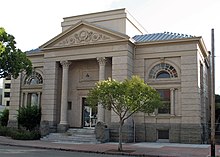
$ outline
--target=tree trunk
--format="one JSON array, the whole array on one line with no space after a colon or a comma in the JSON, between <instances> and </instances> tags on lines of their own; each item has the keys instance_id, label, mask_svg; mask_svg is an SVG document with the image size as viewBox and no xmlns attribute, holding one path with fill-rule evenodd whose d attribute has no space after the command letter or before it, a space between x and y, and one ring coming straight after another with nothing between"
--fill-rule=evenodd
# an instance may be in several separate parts
<instances>
[{"instance_id":1,"label":"tree trunk","mask_svg":"<svg viewBox=\"0 0 220 157\"><path fill-rule=\"evenodd\" d=\"M122 128L123 124L122 120L120 120L119 125L119 140L118 151L122 151Z\"/></svg>"}]
</instances>

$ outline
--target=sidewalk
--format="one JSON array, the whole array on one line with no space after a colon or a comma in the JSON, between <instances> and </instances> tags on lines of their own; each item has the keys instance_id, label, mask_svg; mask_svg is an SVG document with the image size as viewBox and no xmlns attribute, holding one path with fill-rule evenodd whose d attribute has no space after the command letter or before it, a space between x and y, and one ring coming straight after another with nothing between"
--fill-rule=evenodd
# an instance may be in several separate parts
<instances>
[{"instance_id":1,"label":"sidewalk","mask_svg":"<svg viewBox=\"0 0 220 157\"><path fill-rule=\"evenodd\" d=\"M85 152L96 153L117 154L121 154L129 156L145 156L154 157L158 156L163 157L205 157L209 156L210 152L210 145L183 144L163 143L127 143L123 145L124 152L117 152L117 143L92 144L79 144L75 143L49 142L37 140L38 141L28 141L12 140L11 138L5 137L0 136L0 145L7 145L18 146L29 147L45 149L53 149L71 151ZM219 155L220 157L220 147L218 144L216 147L216 156Z\"/></svg>"}]
</instances>

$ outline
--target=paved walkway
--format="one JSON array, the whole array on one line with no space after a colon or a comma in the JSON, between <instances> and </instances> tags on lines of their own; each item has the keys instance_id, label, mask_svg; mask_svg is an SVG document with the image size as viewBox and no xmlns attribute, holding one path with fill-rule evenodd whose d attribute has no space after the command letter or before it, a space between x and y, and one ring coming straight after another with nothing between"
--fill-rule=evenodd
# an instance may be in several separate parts
<instances>
[{"instance_id":1,"label":"paved walkway","mask_svg":"<svg viewBox=\"0 0 220 157\"><path fill-rule=\"evenodd\" d=\"M126 156L136 156L157 157L155 156L164 157L205 157L209 156L210 152L210 145L183 144L163 143L127 143L123 145L124 152L117 152L117 143L92 144L85 144L73 143L55 142L39 141L41 140L32 141L12 140L11 138L5 137L0 136L0 145L8 145L19 146L48 149L53 149L70 151L87 152L95 153L118 154L123 154ZM220 156L220 145L216 145L216 155Z\"/></svg>"}]
</instances>

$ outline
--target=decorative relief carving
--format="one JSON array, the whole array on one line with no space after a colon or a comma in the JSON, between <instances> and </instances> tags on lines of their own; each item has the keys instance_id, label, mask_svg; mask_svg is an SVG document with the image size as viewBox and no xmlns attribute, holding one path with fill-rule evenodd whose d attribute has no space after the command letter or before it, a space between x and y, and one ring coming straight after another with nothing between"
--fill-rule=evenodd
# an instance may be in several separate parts
<instances>
[{"instance_id":1,"label":"decorative relief carving","mask_svg":"<svg viewBox=\"0 0 220 157\"><path fill-rule=\"evenodd\" d=\"M165 62L165 58L163 57L161 57L160 60L161 63L164 63Z\"/></svg>"},{"instance_id":2,"label":"decorative relief carving","mask_svg":"<svg viewBox=\"0 0 220 157\"><path fill-rule=\"evenodd\" d=\"M80 82L94 81L98 81L99 80L98 75L99 77L98 73L98 69L92 69L88 70L80 70Z\"/></svg>"},{"instance_id":3,"label":"decorative relief carving","mask_svg":"<svg viewBox=\"0 0 220 157\"><path fill-rule=\"evenodd\" d=\"M67 60L62 60L64 61L60 61L61 65L66 68L70 66L69 65L71 64L71 62Z\"/></svg>"},{"instance_id":4,"label":"decorative relief carving","mask_svg":"<svg viewBox=\"0 0 220 157\"><path fill-rule=\"evenodd\" d=\"M105 65L107 61L105 57L98 57L97 60L98 61L100 66L105 66Z\"/></svg>"},{"instance_id":5,"label":"decorative relief carving","mask_svg":"<svg viewBox=\"0 0 220 157\"><path fill-rule=\"evenodd\" d=\"M100 33L89 30L82 30L80 31L75 33L69 36L63 40L59 42L59 43L55 45L58 46L68 46L76 44L82 44L93 43L99 41L103 41L112 39L111 38L111 37Z\"/></svg>"}]
</instances>

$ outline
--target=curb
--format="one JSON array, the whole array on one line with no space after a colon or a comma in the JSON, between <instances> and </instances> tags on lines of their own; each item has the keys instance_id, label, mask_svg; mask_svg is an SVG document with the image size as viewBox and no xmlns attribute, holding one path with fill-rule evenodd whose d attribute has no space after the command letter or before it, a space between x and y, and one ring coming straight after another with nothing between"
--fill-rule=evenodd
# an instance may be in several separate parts
<instances>
[{"instance_id":1,"label":"curb","mask_svg":"<svg viewBox=\"0 0 220 157\"><path fill-rule=\"evenodd\" d=\"M80 150L64 148L60 147L58 148L52 147L38 146L19 144L13 143L15 144L9 143L2 143L0 140L0 145L11 146L21 147L32 148L40 149L53 150L63 151L74 152L91 153L97 154L101 154L116 155L131 156L148 157L165 157L165 156L161 155L163 156L155 155L149 155L141 153L138 153L134 154L123 152L118 152L115 150L116 151L111 150L105 151L104 152L98 151L84 150ZM174 157L175 156L168 156L170 157ZM167 154L166 157L169 157L167 156Z\"/></svg>"}]
</instances>

